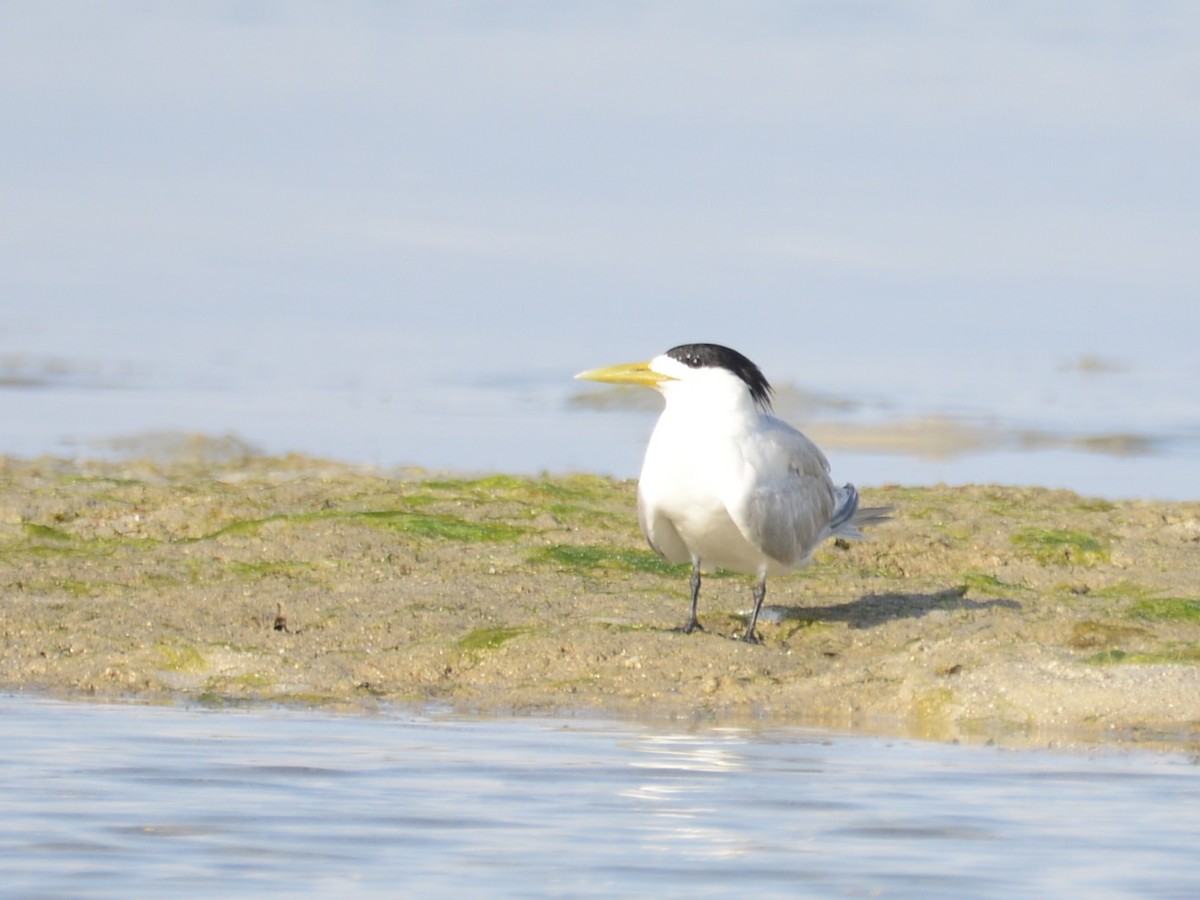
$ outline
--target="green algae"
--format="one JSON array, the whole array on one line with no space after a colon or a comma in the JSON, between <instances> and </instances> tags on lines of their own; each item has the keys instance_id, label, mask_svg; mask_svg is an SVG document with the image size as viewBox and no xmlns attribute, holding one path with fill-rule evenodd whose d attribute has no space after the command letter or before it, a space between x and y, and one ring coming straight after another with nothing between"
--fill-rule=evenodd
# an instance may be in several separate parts
<instances>
[{"instance_id":1,"label":"green algae","mask_svg":"<svg viewBox=\"0 0 1200 900\"><path fill-rule=\"evenodd\" d=\"M1042 565L1090 565L1108 561L1110 553L1108 542L1087 533L1075 530L1040 528L1025 528L1015 533L1011 539L1013 544Z\"/></svg>"},{"instance_id":2,"label":"green algae","mask_svg":"<svg viewBox=\"0 0 1200 900\"><path fill-rule=\"evenodd\" d=\"M1179 647L1153 651L1127 651L1117 648L1106 649L1086 659L1085 662L1095 665L1200 665L1200 645L1184 645Z\"/></svg>"},{"instance_id":3,"label":"green algae","mask_svg":"<svg viewBox=\"0 0 1200 900\"><path fill-rule=\"evenodd\" d=\"M383 509L379 510L325 510L234 521L195 540L210 540L223 537L259 534L267 524L282 523L295 526L321 522L342 522L365 525L407 535L465 542L513 541L528 533L529 528L503 521L479 521L443 513L415 511L411 509Z\"/></svg>"},{"instance_id":4,"label":"green algae","mask_svg":"<svg viewBox=\"0 0 1200 900\"><path fill-rule=\"evenodd\" d=\"M615 569L674 577L687 576L690 571L690 565L670 563L651 551L631 549L612 545L588 545L554 544L535 551L530 558L533 562L550 563L575 572L591 572L603 569Z\"/></svg>"},{"instance_id":5,"label":"green algae","mask_svg":"<svg viewBox=\"0 0 1200 900\"><path fill-rule=\"evenodd\" d=\"M1161 597L1140 600L1131 605L1127 612L1131 617L1156 621L1185 621L1200 622L1200 600L1189 598Z\"/></svg>"},{"instance_id":6,"label":"green algae","mask_svg":"<svg viewBox=\"0 0 1200 900\"><path fill-rule=\"evenodd\" d=\"M164 642L159 642L155 647L163 669L174 672L189 673L203 672L207 667L207 663L201 653L195 646Z\"/></svg>"},{"instance_id":7,"label":"green algae","mask_svg":"<svg viewBox=\"0 0 1200 900\"><path fill-rule=\"evenodd\" d=\"M417 512L406 510L378 510L337 514L323 514L317 517L323 520L333 519L369 525L408 535L464 542L492 542L516 540L528 532L528 528L501 521L478 521L446 514Z\"/></svg>"},{"instance_id":8,"label":"green algae","mask_svg":"<svg viewBox=\"0 0 1200 900\"><path fill-rule=\"evenodd\" d=\"M999 598L1009 596L1014 592L1028 590L1022 585L1002 580L990 574L975 572L964 574L962 581L963 593L972 593L987 597Z\"/></svg>"},{"instance_id":9,"label":"green algae","mask_svg":"<svg viewBox=\"0 0 1200 900\"><path fill-rule=\"evenodd\" d=\"M24 522L21 527L28 538L38 541L48 541L56 543L74 543L76 539L65 531L47 525L31 522Z\"/></svg>"},{"instance_id":10,"label":"green algae","mask_svg":"<svg viewBox=\"0 0 1200 900\"><path fill-rule=\"evenodd\" d=\"M316 563L303 561L289 561L275 560L273 561L258 561L254 562L234 561L229 564L229 569L232 574L245 578L264 578L279 577L293 579L306 577L317 571L322 567Z\"/></svg>"},{"instance_id":11,"label":"green algae","mask_svg":"<svg viewBox=\"0 0 1200 900\"><path fill-rule=\"evenodd\" d=\"M527 627L485 627L472 630L457 641L458 648L464 651L475 653L495 650L517 637L530 633L534 629Z\"/></svg>"}]
</instances>

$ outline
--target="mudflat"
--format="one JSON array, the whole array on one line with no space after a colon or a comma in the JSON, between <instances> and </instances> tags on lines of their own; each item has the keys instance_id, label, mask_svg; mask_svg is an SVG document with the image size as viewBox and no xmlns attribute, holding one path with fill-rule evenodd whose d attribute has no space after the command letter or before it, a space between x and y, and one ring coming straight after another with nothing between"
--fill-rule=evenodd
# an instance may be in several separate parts
<instances>
[{"instance_id":1,"label":"mudflat","mask_svg":"<svg viewBox=\"0 0 1200 900\"><path fill-rule=\"evenodd\" d=\"M548 713L594 712L694 720L819 725L920 737L1050 744L1127 741L1178 748L1200 742L1200 503L1110 502L1058 491L987 486L866 488L863 504L895 506L896 516L862 543L826 543L810 568L770 581L759 646L741 642L752 579L717 573L706 579L699 606L704 633L681 634L688 603L687 571L656 558L636 529L635 483L590 476L449 478L418 472L383 472L306 458L247 457L216 461L118 462L0 459L0 689L159 701L305 703L366 710L385 704L441 704L470 711Z\"/></svg>"}]
</instances>

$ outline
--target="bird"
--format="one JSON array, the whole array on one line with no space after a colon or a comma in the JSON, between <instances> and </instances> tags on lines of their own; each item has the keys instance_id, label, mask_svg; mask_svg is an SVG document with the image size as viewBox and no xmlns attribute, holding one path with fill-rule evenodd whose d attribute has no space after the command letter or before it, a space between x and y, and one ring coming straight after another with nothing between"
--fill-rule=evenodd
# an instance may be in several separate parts
<instances>
[{"instance_id":1,"label":"bird","mask_svg":"<svg viewBox=\"0 0 1200 900\"><path fill-rule=\"evenodd\" d=\"M863 540L861 528L890 519L891 507L859 508L859 495L854 485L834 486L826 456L807 436L772 414L773 388L757 365L736 350L714 343L690 343L677 346L647 361L590 369L574 376L580 380L654 387L665 398L664 406L648 443L638 481L637 508L640 527L653 550L673 564L690 563L690 617L681 630L686 634L704 630L697 617L702 570L719 569L756 576L752 611L742 640L761 643L756 627L766 594L767 578L807 565L816 547L830 537Z\"/></svg>"}]
</instances>

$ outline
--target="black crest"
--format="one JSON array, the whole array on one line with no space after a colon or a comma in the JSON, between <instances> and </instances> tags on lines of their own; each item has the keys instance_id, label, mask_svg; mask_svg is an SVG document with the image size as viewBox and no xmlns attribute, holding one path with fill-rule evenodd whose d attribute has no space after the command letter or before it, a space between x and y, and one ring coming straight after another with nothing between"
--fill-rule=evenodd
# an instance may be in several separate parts
<instances>
[{"instance_id":1,"label":"black crest","mask_svg":"<svg viewBox=\"0 0 1200 900\"><path fill-rule=\"evenodd\" d=\"M749 389L753 400L764 409L769 409L773 389L759 368L745 356L730 348L721 345L705 343L696 343L677 346L667 351L667 356L692 368L723 368L733 373L743 381Z\"/></svg>"}]
</instances>

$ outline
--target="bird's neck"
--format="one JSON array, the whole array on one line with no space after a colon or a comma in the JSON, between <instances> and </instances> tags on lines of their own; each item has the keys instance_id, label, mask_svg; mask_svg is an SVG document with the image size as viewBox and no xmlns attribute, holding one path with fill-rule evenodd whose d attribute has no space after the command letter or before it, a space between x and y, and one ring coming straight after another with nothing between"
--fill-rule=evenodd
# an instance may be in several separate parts
<instances>
[{"instance_id":1,"label":"bird's neck","mask_svg":"<svg viewBox=\"0 0 1200 900\"><path fill-rule=\"evenodd\" d=\"M669 420L673 427L697 433L718 434L739 434L757 428L764 414L749 396L680 393L676 396L669 397L663 412L663 418Z\"/></svg>"}]
</instances>

